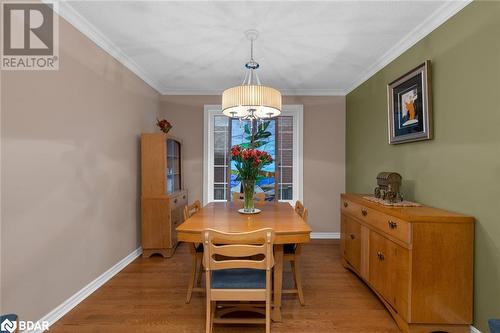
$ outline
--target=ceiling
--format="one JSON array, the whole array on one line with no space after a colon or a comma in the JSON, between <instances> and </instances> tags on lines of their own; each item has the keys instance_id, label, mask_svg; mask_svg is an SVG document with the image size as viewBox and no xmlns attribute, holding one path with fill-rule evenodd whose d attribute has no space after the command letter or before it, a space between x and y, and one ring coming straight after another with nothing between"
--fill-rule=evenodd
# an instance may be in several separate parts
<instances>
[{"instance_id":1,"label":"ceiling","mask_svg":"<svg viewBox=\"0 0 500 333\"><path fill-rule=\"evenodd\" d=\"M244 75L244 63L249 59L249 44L243 33L249 29L257 29L260 34L255 44L255 58L260 64L259 75L263 84L272 86L289 95L343 95L350 91L465 6L467 1L379 1L351 2L269 1L265 2L237 1L232 2L210 1L197 2L189 1L72 1L60 2L59 13L76 27L162 94L219 94L224 89L241 83Z\"/></svg>"}]
</instances>

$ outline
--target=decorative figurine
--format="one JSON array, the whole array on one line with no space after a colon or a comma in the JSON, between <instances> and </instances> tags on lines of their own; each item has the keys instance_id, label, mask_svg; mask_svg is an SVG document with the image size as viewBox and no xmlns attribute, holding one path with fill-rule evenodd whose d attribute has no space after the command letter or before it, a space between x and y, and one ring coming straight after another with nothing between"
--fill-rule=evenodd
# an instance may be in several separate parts
<instances>
[{"instance_id":1,"label":"decorative figurine","mask_svg":"<svg viewBox=\"0 0 500 333\"><path fill-rule=\"evenodd\" d=\"M401 174L394 172L380 172L377 176L377 186L374 191L375 197L389 202L394 203L399 201L403 201L403 197L400 192L400 188L402 180Z\"/></svg>"}]
</instances>

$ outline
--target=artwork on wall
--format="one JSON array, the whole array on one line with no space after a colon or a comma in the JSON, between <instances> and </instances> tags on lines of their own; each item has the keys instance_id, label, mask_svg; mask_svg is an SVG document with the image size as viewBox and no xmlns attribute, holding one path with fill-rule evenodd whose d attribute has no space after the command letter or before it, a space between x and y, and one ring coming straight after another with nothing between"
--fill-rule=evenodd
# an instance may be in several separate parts
<instances>
[{"instance_id":1,"label":"artwork on wall","mask_svg":"<svg viewBox=\"0 0 500 333\"><path fill-rule=\"evenodd\" d=\"M388 84L388 114L389 144L396 144L421 140L427 140L432 138L431 100L430 73L430 61L428 60L392 82Z\"/></svg>"}]
</instances>

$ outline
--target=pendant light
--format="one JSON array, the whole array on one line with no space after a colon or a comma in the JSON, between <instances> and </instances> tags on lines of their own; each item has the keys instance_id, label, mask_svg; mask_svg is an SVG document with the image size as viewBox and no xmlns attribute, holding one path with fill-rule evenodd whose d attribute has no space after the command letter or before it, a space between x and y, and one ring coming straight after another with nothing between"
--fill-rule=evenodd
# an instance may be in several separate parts
<instances>
[{"instance_id":1,"label":"pendant light","mask_svg":"<svg viewBox=\"0 0 500 333\"><path fill-rule=\"evenodd\" d=\"M275 117L281 114L282 102L282 97L280 92L276 89L261 84L256 71L260 65L253 59L253 45L258 36L257 30L249 30L244 33L251 44L250 55L250 60L245 64L246 72L242 85L233 87L225 90L222 95L222 110L224 115L233 118L247 119L251 120L256 119L267 119Z\"/></svg>"}]
</instances>

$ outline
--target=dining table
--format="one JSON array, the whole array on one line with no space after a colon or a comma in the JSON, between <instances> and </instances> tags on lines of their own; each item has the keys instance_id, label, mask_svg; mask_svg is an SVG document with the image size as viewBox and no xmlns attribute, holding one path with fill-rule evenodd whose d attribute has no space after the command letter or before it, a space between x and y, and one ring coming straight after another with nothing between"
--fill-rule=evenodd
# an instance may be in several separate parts
<instances>
[{"instance_id":1,"label":"dining table","mask_svg":"<svg viewBox=\"0 0 500 333\"><path fill-rule=\"evenodd\" d=\"M206 229L212 229L223 232L230 233L250 232L264 228L272 228L275 234L274 245L274 257L275 261L273 283L273 305L272 320L281 322L281 307L283 272L283 244L300 244L310 242L311 227L298 215L290 204L285 202L272 202L266 201L255 206L262 211L256 214L239 214L238 209L242 208L242 204L238 202L213 202L206 205L198 212L186 220L176 228L178 241L196 243L202 243L202 231Z\"/></svg>"}]
</instances>

